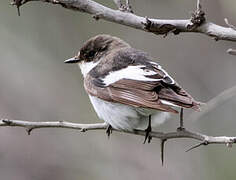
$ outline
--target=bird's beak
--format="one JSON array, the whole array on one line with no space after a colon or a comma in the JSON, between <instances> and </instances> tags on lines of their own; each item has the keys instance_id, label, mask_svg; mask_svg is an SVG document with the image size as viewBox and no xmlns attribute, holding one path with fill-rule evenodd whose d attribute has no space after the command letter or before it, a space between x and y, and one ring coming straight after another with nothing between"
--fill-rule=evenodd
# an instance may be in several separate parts
<instances>
[{"instance_id":1,"label":"bird's beak","mask_svg":"<svg viewBox=\"0 0 236 180\"><path fill-rule=\"evenodd\" d=\"M74 56L76 57L73 57L64 61L64 63L76 63L80 62L79 56Z\"/></svg>"}]
</instances>

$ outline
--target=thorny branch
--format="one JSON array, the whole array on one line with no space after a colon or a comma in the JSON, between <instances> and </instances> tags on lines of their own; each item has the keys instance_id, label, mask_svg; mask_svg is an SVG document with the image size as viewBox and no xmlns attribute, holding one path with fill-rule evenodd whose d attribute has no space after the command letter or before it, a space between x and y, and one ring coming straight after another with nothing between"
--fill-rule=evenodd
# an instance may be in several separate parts
<instances>
[{"instance_id":1,"label":"thorny branch","mask_svg":"<svg viewBox=\"0 0 236 180\"><path fill-rule=\"evenodd\" d=\"M53 4L58 4L65 8L86 13L90 14L96 19L102 19L134 28L154 33L158 35L166 35L169 33L178 34L182 32L190 32L201 33L212 37L216 40L221 40L236 41L236 31L230 27L224 27L205 20L205 14L202 10L201 5L199 0L197 6L197 10L193 13L191 18L183 20L178 19L174 20L162 19L156 19L139 16L132 13L128 13L131 11L127 11L115 10L110 8L102 5L101 4L91 0L13 0L13 5L19 7L28 2L33 1L38 1L45 2ZM121 4L121 0L113 0L120 8ZM126 0L126 7L130 5L128 0Z\"/></svg>"},{"instance_id":2,"label":"thorny branch","mask_svg":"<svg viewBox=\"0 0 236 180\"><path fill-rule=\"evenodd\" d=\"M26 121L18 120L13 120L4 119L0 120L0 126L4 126L4 127L8 126L13 127L21 127L26 128L28 134L30 134L34 129L45 128L63 128L80 130L81 132L85 132L91 130L106 130L107 126L107 124L106 123L84 124L74 123L63 121L57 121L49 122L51 121L41 122ZM195 132L190 131L183 129L172 132L165 133L161 132L153 132L155 131L150 132L150 134L153 138L157 138L163 140L173 139L178 138L189 138L198 140L202 142L206 142L209 144L229 144L236 143L236 137L231 137L221 136L217 137L209 136ZM145 131L143 130L136 130L130 131L122 130L118 130L112 129L115 131L124 132L126 133L138 135L145 136Z\"/></svg>"},{"instance_id":3,"label":"thorny branch","mask_svg":"<svg viewBox=\"0 0 236 180\"><path fill-rule=\"evenodd\" d=\"M187 130L183 127L183 113L181 109L180 120L180 127L176 131L167 133L161 132L153 132L155 131L150 132L150 137L157 138L161 140L161 159L163 165L164 155L164 145L169 139L184 138L194 139L200 141L199 143L186 150L189 151L203 145L216 144L224 144L228 147L232 147L232 144L236 143L236 137L218 136L210 136L196 132L191 131ZM2 119L0 122L0 126L21 127L25 128L29 136L33 129L48 128L63 128L79 130L79 131L84 132L91 130L106 130L108 126L106 123L84 124L74 123L63 121L57 121L49 122L51 121L41 122L37 122L17 120L12 120ZM231 98L236 95L236 86L224 91L215 97L211 100L204 106L202 111L192 115L187 119L194 120L199 119L206 114L211 110L227 100L227 99ZM115 131L123 132L125 133L138 135L145 136L146 132L143 130L126 131L122 130L118 130L112 129Z\"/></svg>"},{"instance_id":4,"label":"thorny branch","mask_svg":"<svg viewBox=\"0 0 236 180\"><path fill-rule=\"evenodd\" d=\"M155 131L150 132L150 136L154 138L157 138L161 140L161 161L163 166L164 156L164 144L170 139L183 138L187 138L199 140L201 142L196 145L188 149L186 152L198 147L202 145L215 144L224 144L228 146L226 147L232 147L232 143L236 143L236 137L232 137L220 136L216 137L212 136L207 136L207 135L191 131L181 128L174 132L170 132L166 133L162 132L153 132ZM28 121L16 120L12 120L2 119L4 120L0 120L0 126L22 127L26 129L26 130L29 136L32 131L32 130L42 128L63 128L80 130L81 132L85 132L91 130L106 130L108 126L106 123L86 124L81 124L68 122L64 121L44 122L36 122ZM146 132L143 130L135 130L131 131L123 130L117 130L113 129L113 130L126 133L138 135L145 136Z\"/></svg>"}]
</instances>

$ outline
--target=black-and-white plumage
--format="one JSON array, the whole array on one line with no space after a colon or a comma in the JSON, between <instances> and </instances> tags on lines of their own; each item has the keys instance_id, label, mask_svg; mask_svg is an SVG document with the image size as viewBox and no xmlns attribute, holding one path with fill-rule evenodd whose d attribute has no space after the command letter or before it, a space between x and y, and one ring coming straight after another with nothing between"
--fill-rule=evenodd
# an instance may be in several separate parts
<instances>
[{"instance_id":1,"label":"black-and-white plumage","mask_svg":"<svg viewBox=\"0 0 236 180\"><path fill-rule=\"evenodd\" d=\"M79 66L84 77L84 87L89 96L91 102L98 116L114 128L126 130L141 129L147 128L150 115L157 115L152 121L152 125L159 124L169 117L169 113L178 113L177 109L180 107L192 108L199 111L199 103L192 98L184 89L180 87L172 77L151 57L145 52L131 48L129 44L118 38L107 35L99 35L88 40L80 50L77 56L65 61L67 63L78 63Z\"/></svg>"}]
</instances>

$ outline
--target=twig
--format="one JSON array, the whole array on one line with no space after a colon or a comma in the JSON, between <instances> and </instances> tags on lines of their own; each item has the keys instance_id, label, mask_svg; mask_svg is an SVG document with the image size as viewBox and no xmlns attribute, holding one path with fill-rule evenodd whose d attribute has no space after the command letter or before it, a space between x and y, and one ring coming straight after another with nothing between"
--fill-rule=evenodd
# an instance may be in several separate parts
<instances>
[{"instance_id":1,"label":"twig","mask_svg":"<svg viewBox=\"0 0 236 180\"><path fill-rule=\"evenodd\" d=\"M212 99L205 104L207 105L202 105L201 107L201 111L199 112L194 112L186 119L189 119L191 121L198 121L196 120L200 119L206 114L218 106L222 104L226 101L230 99L236 95L236 86L234 86L230 88L225 90Z\"/></svg>"},{"instance_id":2,"label":"twig","mask_svg":"<svg viewBox=\"0 0 236 180\"><path fill-rule=\"evenodd\" d=\"M205 13L202 9L201 1L199 0L197 0L197 8L195 12L193 12L190 20L192 22L186 27L192 30L198 28L196 27L200 27L206 20L205 17Z\"/></svg>"},{"instance_id":3,"label":"twig","mask_svg":"<svg viewBox=\"0 0 236 180\"><path fill-rule=\"evenodd\" d=\"M82 124L67 122L63 121L45 122L36 122L28 121L14 120L2 119L4 120L0 120L0 126L4 126L19 127L25 127L28 133L35 129L44 128L64 128L80 130L82 132L84 132L88 130L94 130L103 129L107 128L107 124L105 123L87 124Z\"/></svg>"},{"instance_id":4,"label":"twig","mask_svg":"<svg viewBox=\"0 0 236 180\"><path fill-rule=\"evenodd\" d=\"M161 163L163 167L164 161L164 152L165 142L168 140L166 139L161 139Z\"/></svg>"},{"instance_id":5,"label":"twig","mask_svg":"<svg viewBox=\"0 0 236 180\"><path fill-rule=\"evenodd\" d=\"M204 142L201 142L191 147L184 152L188 152L199 147L203 145L208 145L208 142L202 141Z\"/></svg>"},{"instance_id":6,"label":"twig","mask_svg":"<svg viewBox=\"0 0 236 180\"><path fill-rule=\"evenodd\" d=\"M113 0L119 10L125 12L133 13L133 11L130 4L129 0L126 0L126 3L124 4L120 1L122 0Z\"/></svg>"},{"instance_id":7,"label":"twig","mask_svg":"<svg viewBox=\"0 0 236 180\"><path fill-rule=\"evenodd\" d=\"M197 11L201 11L202 9L201 0L197 0Z\"/></svg>"},{"instance_id":8,"label":"twig","mask_svg":"<svg viewBox=\"0 0 236 180\"><path fill-rule=\"evenodd\" d=\"M134 11L133 11L129 0L126 0L126 11L131 12L129 13L134 13Z\"/></svg>"},{"instance_id":9,"label":"twig","mask_svg":"<svg viewBox=\"0 0 236 180\"><path fill-rule=\"evenodd\" d=\"M168 32L173 32L174 34L178 34L181 32L195 32L204 34L213 37L218 40L236 41L236 31L229 27L220 26L210 22L205 22L199 25L194 28L189 28L189 24L193 23L189 19L183 20L175 19L177 20L154 19L148 18L152 25L148 30L147 25L147 18L135 15L135 14L119 11L111 9L91 0L27 0L27 2L33 1L37 1L46 2L53 4L59 4L65 8L69 9L83 12L95 15L99 14L99 18L116 23L132 27L138 29L151 32L160 35L164 35L170 33ZM22 1L24 0L17 0Z\"/></svg>"},{"instance_id":10,"label":"twig","mask_svg":"<svg viewBox=\"0 0 236 180\"><path fill-rule=\"evenodd\" d=\"M121 0L113 0L116 5L118 9L121 8L122 5Z\"/></svg>"},{"instance_id":11,"label":"twig","mask_svg":"<svg viewBox=\"0 0 236 180\"><path fill-rule=\"evenodd\" d=\"M234 25L230 24L227 18L224 19L224 20L227 25L232 29L236 31L236 27Z\"/></svg>"},{"instance_id":12,"label":"twig","mask_svg":"<svg viewBox=\"0 0 236 180\"><path fill-rule=\"evenodd\" d=\"M231 49L231 48L227 50L227 54L228 53L231 55L236 55L236 49Z\"/></svg>"}]
</instances>

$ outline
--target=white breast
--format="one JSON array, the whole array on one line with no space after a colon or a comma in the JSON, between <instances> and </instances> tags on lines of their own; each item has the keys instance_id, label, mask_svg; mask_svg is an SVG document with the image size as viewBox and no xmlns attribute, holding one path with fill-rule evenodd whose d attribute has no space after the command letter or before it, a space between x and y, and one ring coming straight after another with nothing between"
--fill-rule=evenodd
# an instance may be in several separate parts
<instances>
[{"instance_id":1,"label":"white breast","mask_svg":"<svg viewBox=\"0 0 236 180\"><path fill-rule=\"evenodd\" d=\"M152 118L152 126L156 126L162 123L167 119L169 118L169 113L165 112L155 111L150 109L138 108L118 103L116 103L108 102L94 96L89 95L90 100L99 118L103 120L114 128L117 129L127 130L140 129L146 129L148 125L148 121L149 115L153 115Z\"/></svg>"}]
</instances>

